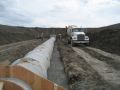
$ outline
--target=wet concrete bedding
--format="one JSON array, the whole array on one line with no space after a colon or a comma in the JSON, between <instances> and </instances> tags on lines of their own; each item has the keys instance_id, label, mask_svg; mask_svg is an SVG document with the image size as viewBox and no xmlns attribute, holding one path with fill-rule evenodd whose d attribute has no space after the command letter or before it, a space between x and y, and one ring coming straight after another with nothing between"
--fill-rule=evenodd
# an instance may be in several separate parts
<instances>
[{"instance_id":1,"label":"wet concrete bedding","mask_svg":"<svg viewBox=\"0 0 120 90\"><path fill-rule=\"evenodd\" d=\"M61 61L59 51L57 50L57 46L55 43L55 45L52 56L51 60L50 64L51 62L50 67L48 70L48 79L54 82L59 85L64 87L65 88L69 90L68 87L68 80L66 75L64 69L63 63Z\"/></svg>"}]
</instances>

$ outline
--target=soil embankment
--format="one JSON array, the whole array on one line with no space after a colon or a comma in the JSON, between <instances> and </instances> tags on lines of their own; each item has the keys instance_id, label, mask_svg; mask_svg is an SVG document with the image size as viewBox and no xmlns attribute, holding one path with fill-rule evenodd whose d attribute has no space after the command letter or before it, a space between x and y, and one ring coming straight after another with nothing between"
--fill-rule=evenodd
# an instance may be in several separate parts
<instances>
[{"instance_id":1,"label":"soil embankment","mask_svg":"<svg viewBox=\"0 0 120 90\"><path fill-rule=\"evenodd\" d=\"M63 61L65 69L65 71L67 75L69 80L69 84L70 90L114 90L114 88L101 77L96 70L92 68L91 65L88 64L84 59L85 58L83 58L74 51L73 50L69 45L63 42L62 42L58 44L61 56L61 60Z\"/></svg>"},{"instance_id":2,"label":"soil embankment","mask_svg":"<svg viewBox=\"0 0 120 90\"><path fill-rule=\"evenodd\" d=\"M104 27L96 29L93 31L91 30L90 32L88 29L88 34L87 32L88 36L89 34L91 46L94 47L99 48L108 52L119 54L120 54L120 24L115 24L117 25L113 25L106 27Z\"/></svg>"}]
</instances>

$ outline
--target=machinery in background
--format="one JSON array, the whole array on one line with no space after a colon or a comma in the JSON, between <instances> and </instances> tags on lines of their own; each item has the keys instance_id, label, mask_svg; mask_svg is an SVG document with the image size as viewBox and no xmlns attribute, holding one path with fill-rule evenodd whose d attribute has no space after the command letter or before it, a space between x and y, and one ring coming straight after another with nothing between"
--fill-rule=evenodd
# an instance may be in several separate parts
<instances>
[{"instance_id":1,"label":"machinery in background","mask_svg":"<svg viewBox=\"0 0 120 90\"><path fill-rule=\"evenodd\" d=\"M84 44L89 45L89 38L87 35L86 37L85 30L84 28L78 28L77 26L73 25L67 27L68 43L71 43L72 47L73 46L76 44Z\"/></svg>"}]
</instances>

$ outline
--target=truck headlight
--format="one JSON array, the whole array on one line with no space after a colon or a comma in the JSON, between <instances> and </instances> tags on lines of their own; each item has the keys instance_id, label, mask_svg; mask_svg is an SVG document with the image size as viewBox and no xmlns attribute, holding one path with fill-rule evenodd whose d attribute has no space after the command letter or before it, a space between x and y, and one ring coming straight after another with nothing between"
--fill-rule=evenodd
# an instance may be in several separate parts
<instances>
[{"instance_id":1,"label":"truck headlight","mask_svg":"<svg viewBox=\"0 0 120 90\"><path fill-rule=\"evenodd\" d=\"M89 37L87 36L85 36L85 40L89 40Z\"/></svg>"},{"instance_id":2,"label":"truck headlight","mask_svg":"<svg viewBox=\"0 0 120 90\"><path fill-rule=\"evenodd\" d=\"M74 40L77 40L77 36L72 36L73 41Z\"/></svg>"}]
</instances>

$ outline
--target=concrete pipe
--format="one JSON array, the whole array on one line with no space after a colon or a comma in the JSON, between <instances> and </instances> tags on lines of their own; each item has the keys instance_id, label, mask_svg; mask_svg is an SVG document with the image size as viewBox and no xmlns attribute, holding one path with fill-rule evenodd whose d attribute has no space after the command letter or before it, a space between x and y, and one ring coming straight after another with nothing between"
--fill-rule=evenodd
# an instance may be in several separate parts
<instances>
[{"instance_id":1,"label":"concrete pipe","mask_svg":"<svg viewBox=\"0 0 120 90\"><path fill-rule=\"evenodd\" d=\"M22 58L17 60L10 66L1 67L0 71L5 73L2 73L4 74L0 73L0 80L2 83L0 90L2 87L3 89L4 90L63 90L65 89L61 87L50 81L46 79L47 77L47 69L48 69L50 65L50 61L53 50L55 39L55 37L51 37L50 39L45 42L41 45L37 47L33 50L27 54ZM4 83L4 88L3 86ZM17 67L18 66L20 67Z\"/></svg>"},{"instance_id":2,"label":"concrete pipe","mask_svg":"<svg viewBox=\"0 0 120 90\"><path fill-rule=\"evenodd\" d=\"M55 37L51 37L50 39L45 42L41 45L37 47L33 50L27 54L26 54L24 58L19 59L15 61L12 65L16 65L26 68L28 70L29 70L35 74L36 74L45 78L47 78L47 69L48 69L50 65L50 61L54 45L55 39Z\"/></svg>"}]
</instances>

